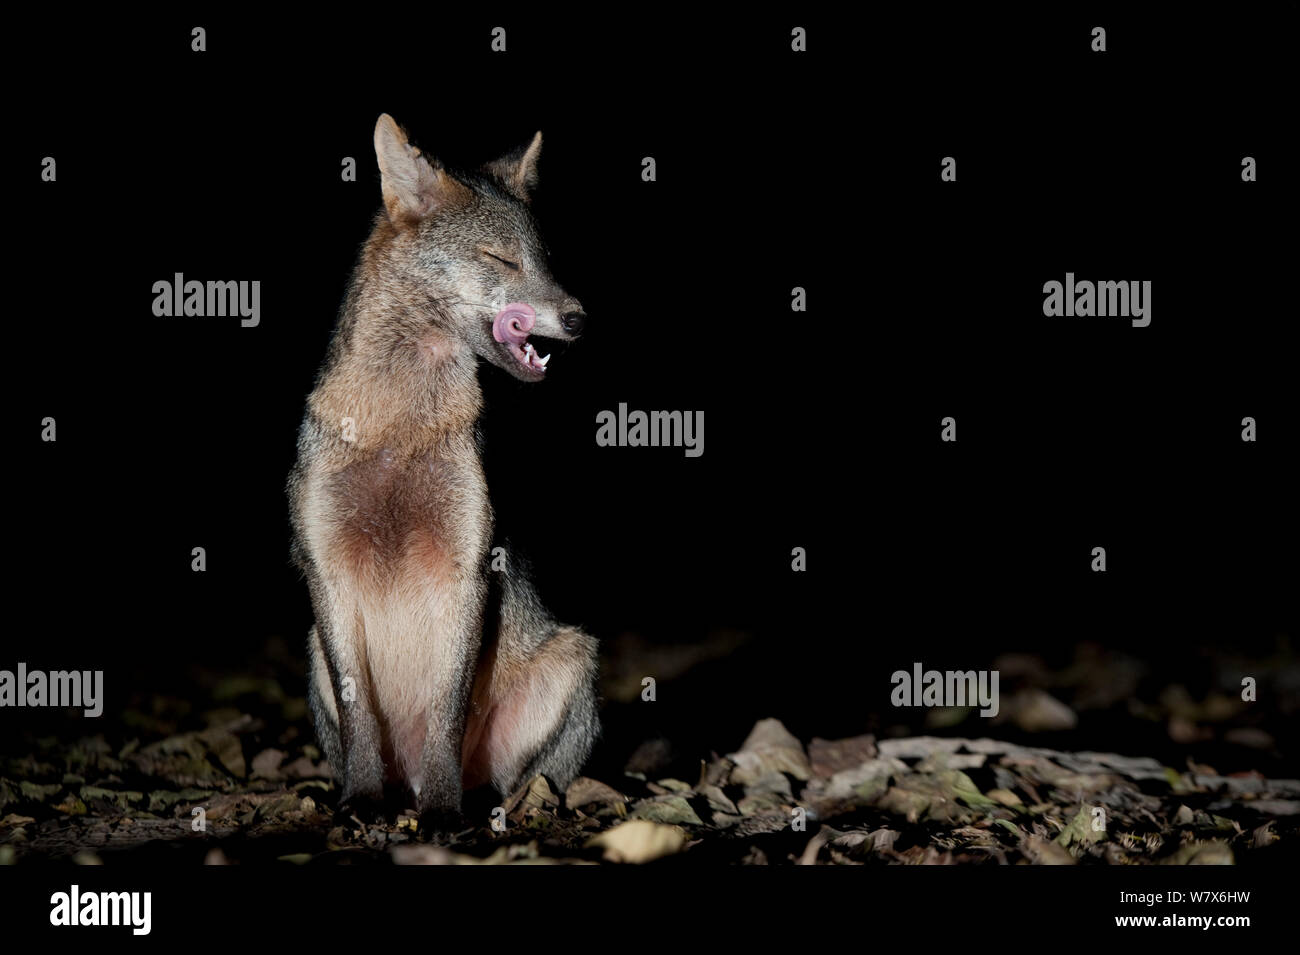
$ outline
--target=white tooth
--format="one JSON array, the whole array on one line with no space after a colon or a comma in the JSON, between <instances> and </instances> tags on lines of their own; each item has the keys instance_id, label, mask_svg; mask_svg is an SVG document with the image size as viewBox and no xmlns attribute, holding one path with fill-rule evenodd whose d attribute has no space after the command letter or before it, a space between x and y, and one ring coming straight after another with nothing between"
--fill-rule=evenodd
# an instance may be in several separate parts
<instances>
[{"instance_id":1,"label":"white tooth","mask_svg":"<svg viewBox=\"0 0 1300 955\"><path fill-rule=\"evenodd\" d=\"M544 368L548 362L550 358L549 352L547 355L543 357L538 359L538 363Z\"/></svg>"}]
</instances>

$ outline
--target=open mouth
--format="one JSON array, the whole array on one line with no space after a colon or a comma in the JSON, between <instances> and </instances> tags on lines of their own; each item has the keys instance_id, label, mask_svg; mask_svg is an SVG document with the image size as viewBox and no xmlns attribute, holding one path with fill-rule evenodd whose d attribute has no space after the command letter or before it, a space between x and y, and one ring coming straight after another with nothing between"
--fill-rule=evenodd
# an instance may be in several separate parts
<instances>
[{"instance_id":1,"label":"open mouth","mask_svg":"<svg viewBox=\"0 0 1300 955\"><path fill-rule=\"evenodd\" d=\"M552 350L553 340L538 338L525 342L521 350L516 346L511 349L516 358L532 370L544 373L553 354ZM545 354L538 352L539 345Z\"/></svg>"},{"instance_id":2,"label":"open mouth","mask_svg":"<svg viewBox=\"0 0 1300 955\"><path fill-rule=\"evenodd\" d=\"M512 303L503 308L496 316L493 323L493 336L496 341L503 344L514 358L533 373L540 375L544 374L551 357L551 340L529 334L535 323L536 318L534 310L525 303Z\"/></svg>"}]
</instances>

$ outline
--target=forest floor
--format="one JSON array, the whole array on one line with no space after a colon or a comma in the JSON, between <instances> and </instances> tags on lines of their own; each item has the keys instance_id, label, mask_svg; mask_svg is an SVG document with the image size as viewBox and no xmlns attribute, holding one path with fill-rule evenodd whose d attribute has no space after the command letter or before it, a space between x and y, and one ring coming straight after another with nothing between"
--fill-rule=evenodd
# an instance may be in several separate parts
<instances>
[{"instance_id":1,"label":"forest floor","mask_svg":"<svg viewBox=\"0 0 1300 955\"><path fill-rule=\"evenodd\" d=\"M1300 782L1249 771L1221 775L1211 766L1097 752L1068 752L995 739L919 736L798 740L776 718L757 719L746 739L718 739L695 764L668 759L663 740L649 739L627 751L621 773L578 778L560 792L539 776L497 806L490 794L469 799L464 827L455 832L425 833L412 813L396 813L376 823L336 811L337 785L314 740L305 704L271 678L240 676L213 681L205 701L160 697L124 713L104 732L72 740L56 735L31 738L27 752L0 758L0 865L47 861L92 864L511 864L623 862L753 864L1246 864L1294 858L1300 827Z\"/></svg>"}]
</instances>

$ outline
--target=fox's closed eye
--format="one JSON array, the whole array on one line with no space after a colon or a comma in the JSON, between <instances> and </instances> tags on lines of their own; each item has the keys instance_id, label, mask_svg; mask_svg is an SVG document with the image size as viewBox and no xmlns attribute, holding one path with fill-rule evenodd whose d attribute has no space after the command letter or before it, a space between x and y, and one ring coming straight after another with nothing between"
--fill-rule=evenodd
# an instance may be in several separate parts
<instances>
[{"instance_id":1,"label":"fox's closed eye","mask_svg":"<svg viewBox=\"0 0 1300 955\"><path fill-rule=\"evenodd\" d=\"M510 269L516 271L520 270L520 265L518 263L486 250L483 250L483 254Z\"/></svg>"}]
</instances>

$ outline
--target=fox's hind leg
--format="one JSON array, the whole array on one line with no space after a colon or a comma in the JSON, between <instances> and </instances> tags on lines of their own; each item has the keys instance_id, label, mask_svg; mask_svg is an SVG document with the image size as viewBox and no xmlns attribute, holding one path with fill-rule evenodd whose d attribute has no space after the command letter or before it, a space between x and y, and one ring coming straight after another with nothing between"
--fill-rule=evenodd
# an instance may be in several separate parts
<instances>
[{"instance_id":1,"label":"fox's hind leg","mask_svg":"<svg viewBox=\"0 0 1300 955\"><path fill-rule=\"evenodd\" d=\"M596 640L576 628L554 624L545 613L527 581L520 577L505 581L496 641L483 652L476 678L462 758L465 789L487 782L505 796L536 774L543 774L563 790L584 765L599 732L595 684L597 672Z\"/></svg>"},{"instance_id":2,"label":"fox's hind leg","mask_svg":"<svg viewBox=\"0 0 1300 955\"><path fill-rule=\"evenodd\" d=\"M543 640L531 656L520 658L499 649L495 661L472 705L463 758L465 789L488 781L504 796L537 773L545 775L561 788L567 787L585 762L599 731L594 683L596 669L595 640L575 628L557 627Z\"/></svg>"}]
</instances>

